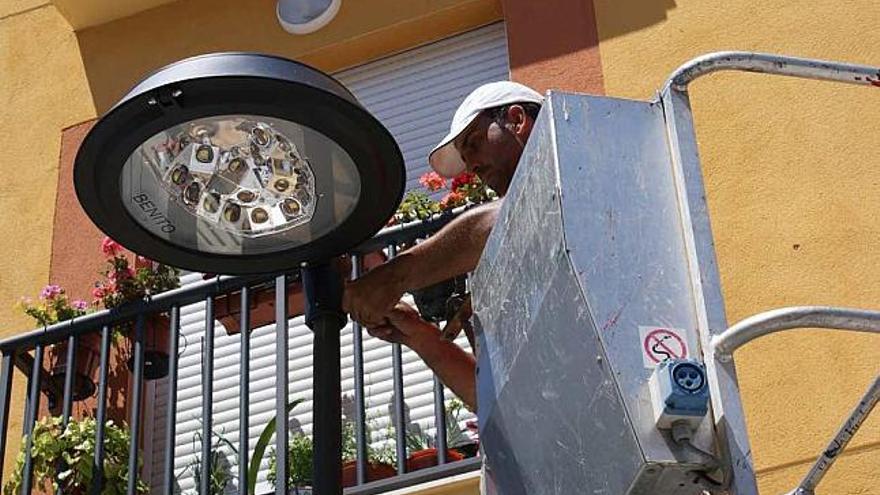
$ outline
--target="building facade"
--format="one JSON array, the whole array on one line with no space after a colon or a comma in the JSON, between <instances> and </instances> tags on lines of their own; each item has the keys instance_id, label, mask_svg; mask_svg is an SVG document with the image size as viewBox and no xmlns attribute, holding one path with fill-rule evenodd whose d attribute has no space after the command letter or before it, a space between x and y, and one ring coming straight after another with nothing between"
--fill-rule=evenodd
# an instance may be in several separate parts
<instances>
[{"instance_id":1,"label":"building facade","mask_svg":"<svg viewBox=\"0 0 880 495\"><path fill-rule=\"evenodd\" d=\"M61 283L76 296L88 297L89 283L102 262L95 228L65 215L77 207L67 166L88 124L110 108L134 83L156 68L192 55L222 51L255 51L289 57L334 74L348 74L357 85L357 69L484 29L506 33L502 42L507 69L486 65L486 77L506 76L542 91L555 89L645 100L651 98L675 67L698 55L727 48L880 65L880 3L868 0L835 3L737 0L720 3L694 0L643 2L628 0L344 0L336 18L316 33L299 36L286 33L275 18L275 1L191 0L1 0L0 5L1 169L7 178L0 194L2 236L0 246L0 334L4 337L32 328L32 323L12 306L21 296L37 294L47 282ZM782 306L816 304L878 309L880 265L880 172L877 156L880 93L863 88L742 73L711 74L690 88L727 313L731 323L758 312ZM880 343L875 336L805 331L767 337L737 352L737 365L755 464L762 493L782 492L793 487L854 405L880 364ZM875 475L880 467L880 417L873 415L820 488L823 493L879 493ZM413 88L428 96L443 91L464 95L479 82L482 58L467 67L472 78L453 89L439 84L456 80L447 66L430 67ZM477 481L472 475L420 493L477 493ZM434 113L428 105L410 110L443 128L451 116L448 105ZM7 470L19 445L12 440L5 455ZM380 81L390 97L395 92L395 78ZM12 410L11 432L21 428L21 415ZM13 404L24 404L23 385L14 390ZM425 163L408 157L414 175ZM491 43L490 34L476 43Z\"/></svg>"}]
</instances>

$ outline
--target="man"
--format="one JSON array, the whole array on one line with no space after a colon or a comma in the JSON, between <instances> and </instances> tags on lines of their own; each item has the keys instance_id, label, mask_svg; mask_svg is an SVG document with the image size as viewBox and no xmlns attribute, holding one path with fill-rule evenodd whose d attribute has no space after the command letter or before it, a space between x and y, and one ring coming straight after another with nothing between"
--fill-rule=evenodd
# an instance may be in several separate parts
<instances>
[{"instance_id":1,"label":"man","mask_svg":"<svg viewBox=\"0 0 880 495\"><path fill-rule=\"evenodd\" d=\"M438 328L421 319L415 310L399 301L405 291L422 288L472 270L476 267L501 205L500 200L467 211L431 237L347 285L343 302L344 309L367 328L370 334L388 341L400 343L413 349L450 389L458 395L472 410L476 411L475 358L456 345L443 339ZM448 134L429 154L429 164L440 175L450 178L467 171L475 174L502 197L506 194L543 100L539 93L518 83L503 81L482 85L467 96L455 113Z\"/></svg>"}]
</instances>

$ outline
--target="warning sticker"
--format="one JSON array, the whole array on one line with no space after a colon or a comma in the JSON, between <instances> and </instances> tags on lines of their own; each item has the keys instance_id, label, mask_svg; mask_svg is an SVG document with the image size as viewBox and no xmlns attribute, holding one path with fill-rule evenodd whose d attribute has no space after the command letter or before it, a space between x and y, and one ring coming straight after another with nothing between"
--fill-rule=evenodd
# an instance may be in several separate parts
<instances>
[{"instance_id":1,"label":"warning sticker","mask_svg":"<svg viewBox=\"0 0 880 495\"><path fill-rule=\"evenodd\" d=\"M650 326L639 326L640 346L644 364L646 368L653 368L659 363L667 359L683 359L692 356L695 351L693 340L687 330L666 327Z\"/></svg>"}]
</instances>

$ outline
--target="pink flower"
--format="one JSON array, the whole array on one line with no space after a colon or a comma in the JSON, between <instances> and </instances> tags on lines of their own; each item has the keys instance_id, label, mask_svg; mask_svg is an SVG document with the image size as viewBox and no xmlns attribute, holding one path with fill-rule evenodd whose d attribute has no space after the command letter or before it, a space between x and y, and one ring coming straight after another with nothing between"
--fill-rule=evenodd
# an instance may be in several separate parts
<instances>
[{"instance_id":1,"label":"pink flower","mask_svg":"<svg viewBox=\"0 0 880 495\"><path fill-rule=\"evenodd\" d=\"M84 311L88 308L88 303L82 300L76 300L70 305L75 309L80 311Z\"/></svg>"},{"instance_id":2,"label":"pink flower","mask_svg":"<svg viewBox=\"0 0 880 495\"><path fill-rule=\"evenodd\" d=\"M463 186L474 184L476 181L476 175L472 173L467 172L463 172L457 176L453 179L451 188L454 191Z\"/></svg>"},{"instance_id":3,"label":"pink flower","mask_svg":"<svg viewBox=\"0 0 880 495\"><path fill-rule=\"evenodd\" d=\"M420 177L419 181L422 186L432 192L440 190L446 186L446 180L435 172L428 172Z\"/></svg>"},{"instance_id":4,"label":"pink flower","mask_svg":"<svg viewBox=\"0 0 880 495\"><path fill-rule=\"evenodd\" d=\"M107 256L115 256L123 250L122 246L115 241L108 237L105 237L102 242L101 247L103 253Z\"/></svg>"},{"instance_id":5,"label":"pink flower","mask_svg":"<svg viewBox=\"0 0 880 495\"><path fill-rule=\"evenodd\" d=\"M43 288L39 297L44 300L51 300L65 292L60 286L54 284L50 284Z\"/></svg>"},{"instance_id":6,"label":"pink flower","mask_svg":"<svg viewBox=\"0 0 880 495\"><path fill-rule=\"evenodd\" d=\"M105 288L102 286L96 286L92 291L92 296L97 299L102 299L106 294Z\"/></svg>"}]
</instances>

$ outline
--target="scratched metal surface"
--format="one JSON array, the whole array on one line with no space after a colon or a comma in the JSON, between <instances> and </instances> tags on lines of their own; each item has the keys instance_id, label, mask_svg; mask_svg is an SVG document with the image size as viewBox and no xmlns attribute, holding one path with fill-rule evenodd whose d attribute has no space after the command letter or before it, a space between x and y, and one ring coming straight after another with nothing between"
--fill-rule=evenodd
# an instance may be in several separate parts
<instances>
[{"instance_id":1,"label":"scratched metal surface","mask_svg":"<svg viewBox=\"0 0 880 495\"><path fill-rule=\"evenodd\" d=\"M647 459L661 461L674 454L669 441L655 429L649 392L645 384L652 371L644 367L638 326L660 326L688 330L693 342L697 342L697 320L673 178L661 106L652 103L601 97L559 94L555 120L567 247L612 365L618 374L618 384ZM713 444L711 420L707 415L696 438L697 446L711 450ZM699 359L700 352L692 352Z\"/></svg>"},{"instance_id":2,"label":"scratched metal surface","mask_svg":"<svg viewBox=\"0 0 880 495\"><path fill-rule=\"evenodd\" d=\"M701 486L685 473L692 467L666 436L654 428L646 382L651 372L642 365L638 325L663 325L694 330L695 318L660 107L648 103L552 92L525 150L519 169L472 282L480 345L478 391L482 441L503 494L535 493L676 494L700 493ZM705 449L713 449L711 421L705 420L694 443Z\"/></svg>"},{"instance_id":3,"label":"scratched metal surface","mask_svg":"<svg viewBox=\"0 0 880 495\"><path fill-rule=\"evenodd\" d=\"M474 278L474 297L481 345L478 376L479 413L482 442L502 495L533 493L561 494L590 493L623 494L642 464L641 455L591 319L562 242L562 222L548 113L544 113L529 143L516 178Z\"/></svg>"}]
</instances>

